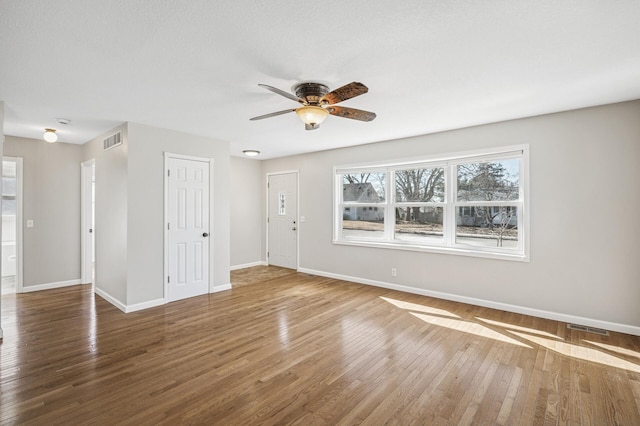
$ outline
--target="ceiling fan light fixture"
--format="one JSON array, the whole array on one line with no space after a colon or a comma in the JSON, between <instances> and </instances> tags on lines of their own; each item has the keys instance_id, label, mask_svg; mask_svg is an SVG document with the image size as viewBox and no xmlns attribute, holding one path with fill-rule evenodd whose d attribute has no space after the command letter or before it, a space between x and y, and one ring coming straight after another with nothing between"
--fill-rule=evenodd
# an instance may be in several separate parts
<instances>
[{"instance_id":1,"label":"ceiling fan light fixture","mask_svg":"<svg viewBox=\"0 0 640 426\"><path fill-rule=\"evenodd\" d=\"M310 126L314 126L318 125L324 121L329 114L327 110L321 107L317 106L303 106L296 109L296 113L302 121L306 124Z\"/></svg>"},{"instance_id":2,"label":"ceiling fan light fixture","mask_svg":"<svg viewBox=\"0 0 640 426\"><path fill-rule=\"evenodd\" d=\"M43 138L46 142L53 143L57 141L58 139L55 129L47 128L45 128L45 132L43 136Z\"/></svg>"}]
</instances>

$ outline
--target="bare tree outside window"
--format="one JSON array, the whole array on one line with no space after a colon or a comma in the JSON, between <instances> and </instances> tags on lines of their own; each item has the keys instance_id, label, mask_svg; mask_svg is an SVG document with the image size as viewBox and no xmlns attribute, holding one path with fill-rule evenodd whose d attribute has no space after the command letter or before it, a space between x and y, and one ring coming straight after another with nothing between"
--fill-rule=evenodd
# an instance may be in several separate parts
<instances>
[{"instance_id":1,"label":"bare tree outside window","mask_svg":"<svg viewBox=\"0 0 640 426\"><path fill-rule=\"evenodd\" d=\"M396 182L396 202L429 202L431 201L440 202L444 201L444 168L436 168L430 169L422 168L420 169L399 170L395 172Z\"/></svg>"},{"instance_id":2,"label":"bare tree outside window","mask_svg":"<svg viewBox=\"0 0 640 426\"><path fill-rule=\"evenodd\" d=\"M502 202L519 200L519 162L515 159L465 164L457 166L457 201L469 203L469 208L458 207L457 212L457 223L456 236L459 241L470 243L474 245L484 245L487 238L495 239L496 247L503 247L505 240L517 243L517 210L515 206L497 205L493 206L481 205L474 205L474 202Z\"/></svg>"},{"instance_id":3,"label":"bare tree outside window","mask_svg":"<svg viewBox=\"0 0 640 426\"><path fill-rule=\"evenodd\" d=\"M442 239L443 233L444 208L433 203L443 203L445 197L444 178L444 168L414 168L416 169L396 170L395 175L395 214L396 218L394 232L395 238L402 240L412 240L437 237Z\"/></svg>"}]
</instances>

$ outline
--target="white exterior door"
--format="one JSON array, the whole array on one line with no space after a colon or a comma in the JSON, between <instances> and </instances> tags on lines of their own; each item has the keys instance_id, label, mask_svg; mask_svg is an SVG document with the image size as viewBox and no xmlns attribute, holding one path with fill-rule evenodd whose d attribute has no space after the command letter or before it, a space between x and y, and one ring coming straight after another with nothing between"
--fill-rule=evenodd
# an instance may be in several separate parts
<instances>
[{"instance_id":1,"label":"white exterior door","mask_svg":"<svg viewBox=\"0 0 640 426\"><path fill-rule=\"evenodd\" d=\"M209 293L209 248L210 244L209 229L209 174L210 162L168 157L168 195L167 206L168 258L168 302Z\"/></svg>"},{"instance_id":2,"label":"white exterior door","mask_svg":"<svg viewBox=\"0 0 640 426\"><path fill-rule=\"evenodd\" d=\"M298 232L297 193L297 172L268 175L268 264L297 270L297 236Z\"/></svg>"}]
</instances>

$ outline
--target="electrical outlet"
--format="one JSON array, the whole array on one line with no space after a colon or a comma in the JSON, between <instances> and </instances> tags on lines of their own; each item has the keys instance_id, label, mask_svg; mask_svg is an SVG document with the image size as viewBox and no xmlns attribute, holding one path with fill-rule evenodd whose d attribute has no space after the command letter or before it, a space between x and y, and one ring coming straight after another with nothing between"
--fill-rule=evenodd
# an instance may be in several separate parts
<instances>
[{"instance_id":1,"label":"electrical outlet","mask_svg":"<svg viewBox=\"0 0 640 426\"><path fill-rule=\"evenodd\" d=\"M397 270L396 268L392 268L391 271L391 275L392 277L396 277L397 275Z\"/></svg>"}]
</instances>

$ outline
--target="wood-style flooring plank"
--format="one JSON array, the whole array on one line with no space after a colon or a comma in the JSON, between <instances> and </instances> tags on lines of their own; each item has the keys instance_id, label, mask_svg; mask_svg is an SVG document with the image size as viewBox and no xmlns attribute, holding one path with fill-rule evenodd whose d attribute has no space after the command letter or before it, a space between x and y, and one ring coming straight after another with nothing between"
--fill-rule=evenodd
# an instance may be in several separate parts
<instances>
[{"instance_id":1,"label":"wood-style flooring plank","mask_svg":"<svg viewBox=\"0 0 640 426\"><path fill-rule=\"evenodd\" d=\"M2 321L5 337L0 347L0 424L7 424L92 424L153 425L161 424L250 425L336 425L340 424L391 425L486 424L509 425L539 424L572 425L640 424L640 337L617 333L601 336L568 329L564 323L315 276L275 267L258 267L232 272L232 290L188 299L126 315L93 293L90 286L77 286L32 293L2 296Z\"/></svg>"}]
</instances>

